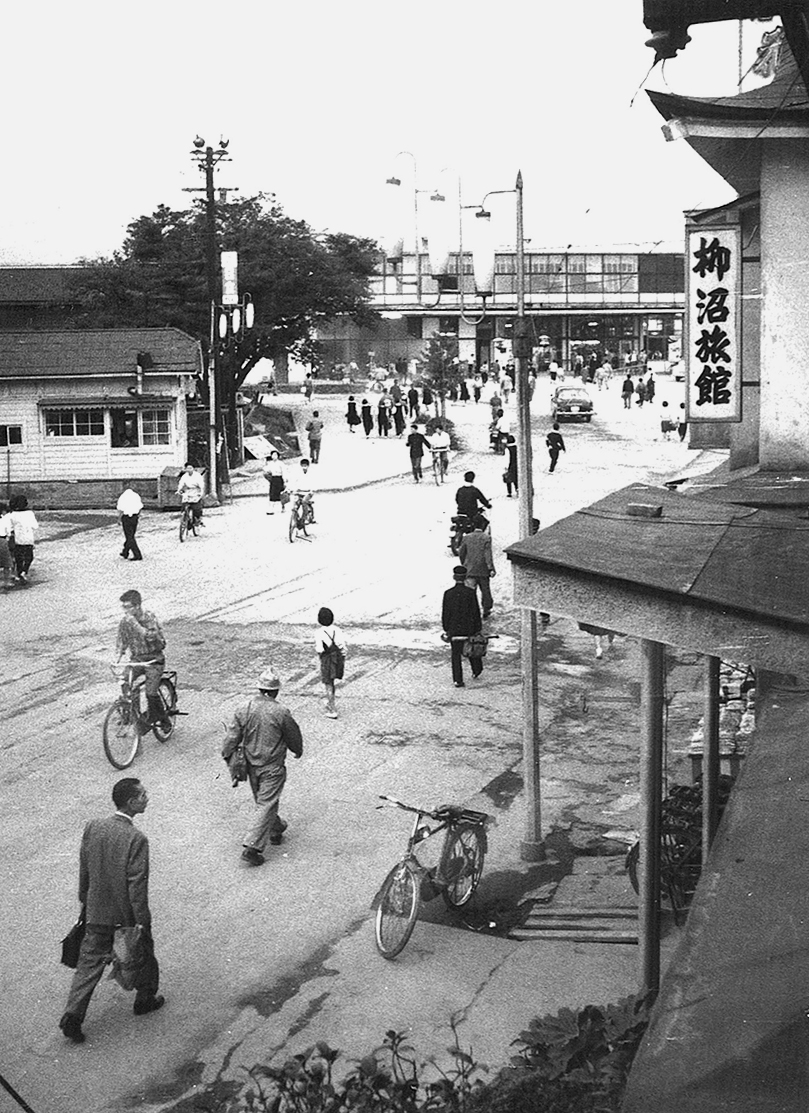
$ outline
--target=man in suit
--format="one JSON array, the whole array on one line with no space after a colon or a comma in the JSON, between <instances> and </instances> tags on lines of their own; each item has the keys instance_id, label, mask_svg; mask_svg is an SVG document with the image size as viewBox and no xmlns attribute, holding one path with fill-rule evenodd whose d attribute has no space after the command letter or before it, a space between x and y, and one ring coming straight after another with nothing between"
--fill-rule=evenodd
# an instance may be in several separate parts
<instances>
[{"instance_id":1,"label":"man in suit","mask_svg":"<svg viewBox=\"0 0 809 1113\"><path fill-rule=\"evenodd\" d=\"M481 631L482 621L475 589L466 586L467 570L465 566L460 565L453 568L454 586L443 593L442 622L445 640L450 641L452 674L455 687L464 687L462 666L464 642L468 637ZM479 677L483 668L483 658L469 658L473 677Z\"/></svg>"},{"instance_id":2,"label":"man in suit","mask_svg":"<svg viewBox=\"0 0 809 1113\"><path fill-rule=\"evenodd\" d=\"M466 584L474 590L479 586L484 620L489 616L493 608L493 602L490 584L490 579L495 576L491 536L484 528L484 520L480 516L475 520L472 532L466 535L461 543L458 554L461 561L467 569Z\"/></svg>"},{"instance_id":3,"label":"man in suit","mask_svg":"<svg viewBox=\"0 0 809 1113\"><path fill-rule=\"evenodd\" d=\"M58 1025L66 1037L77 1044L85 1041L82 1024L93 992L109 960L117 926L139 927L143 961L135 996L134 1013L141 1015L157 1010L164 1004L164 996L158 996L159 968L154 953L148 897L149 853L147 837L134 826L133 817L144 812L148 803L148 794L138 779L128 777L120 780L113 787L112 798L117 810L111 817L91 821L86 825L81 844L79 870L79 899L85 911L86 930L64 1013Z\"/></svg>"}]
</instances>

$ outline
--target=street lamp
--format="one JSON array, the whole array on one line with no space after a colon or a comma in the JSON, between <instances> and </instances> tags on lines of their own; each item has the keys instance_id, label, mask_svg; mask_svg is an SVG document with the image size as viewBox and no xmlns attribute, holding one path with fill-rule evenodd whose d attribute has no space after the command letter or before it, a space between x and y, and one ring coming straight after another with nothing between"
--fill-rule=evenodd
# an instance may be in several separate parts
<instances>
[{"instance_id":1,"label":"street lamp","mask_svg":"<svg viewBox=\"0 0 809 1113\"><path fill-rule=\"evenodd\" d=\"M406 156L412 160L413 166L413 219L414 247L416 270L416 290L417 300L420 304L422 300L422 273L421 252L422 248L419 229L419 205L418 198L420 194L430 192L427 190L419 189L417 185L418 177L418 170L416 158L410 151L404 150L398 152L394 159ZM394 174L386 179L386 185L401 189L403 182L400 176ZM397 240L392 253L387 256L392 259L399 253L394 249L402 243L402 256L404 252L402 240Z\"/></svg>"},{"instance_id":2,"label":"street lamp","mask_svg":"<svg viewBox=\"0 0 809 1113\"><path fill-rule=\"evenodd\" d=\"M463 206L460 175L458 176L459 236L459 287L461 316L465 321L463 295L463 208L476 208L480 228L486 227L489 232L485 256L478 242L479 260L474 264L476 291L484 298L482 320L486 312L486 297L493 286L494 246L490 233L490 215L484 205L491 195L514 193L516 202L516 282L517 316L514 327L514 357L518 416L517 443L519 524L521 537L528 537L534 533L532 453L529 377L529 348L528 323L525 314L525 280L523 200L523 177L519 170L514 189L489 191L478 206ZM520 853L525 860L538 861L544 858L541 830L541 817L537 659L537 628L535 611L525 607L521 613L521 657L522 681L524 785L526 800L526 830ZM432 200L444 200L436 191ZM481 290L481 284L489 285L489 290Z\"/></svg>"}]
</instances>

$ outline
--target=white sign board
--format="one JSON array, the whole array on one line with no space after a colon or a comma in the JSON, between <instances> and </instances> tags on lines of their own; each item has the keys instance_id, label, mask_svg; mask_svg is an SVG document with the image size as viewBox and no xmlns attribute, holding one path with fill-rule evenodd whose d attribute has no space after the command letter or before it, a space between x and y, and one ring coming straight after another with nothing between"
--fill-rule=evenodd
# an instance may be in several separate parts
<instances>
[{"instance_id":1,"label":"white sign board","mask_svg":"<svg viewBox=\"0 0 809 1113\"><path fill-rule=\"evenodd\" d=\"M222 284L222 305L227 306L235 306L239 304L238 285L238 253L234 251L221 251Z\"/></svg>"},{"instance_id":2,"label":"white sign board","mask_svg":"<svg viewBox=\"0 0 809 1113\"><path fill-rule=\"evenodd\" d=\"M739 300L741 288L741 241L739 228L722 225L689 232L686 261L688 272L686 318L686 413L688 422L740 422L742 395L740 357Z\"/></svg>"}]
</instances>

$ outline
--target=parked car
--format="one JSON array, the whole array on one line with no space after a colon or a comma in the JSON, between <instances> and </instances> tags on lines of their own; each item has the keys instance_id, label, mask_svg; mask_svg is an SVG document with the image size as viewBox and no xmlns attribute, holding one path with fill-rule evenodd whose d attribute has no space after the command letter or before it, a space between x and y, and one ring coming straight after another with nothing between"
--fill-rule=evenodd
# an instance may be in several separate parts
<instances>
[{"instance_id":1,"label":"parked car","mask_svg":"<svg viewBox=\"0 0 809 1113\"><path fill-rule=\"evenodd\" d=\"M572 386L561 386L556 389L552 399L552 419L556 420L565 418L580 419L590 423L593 413L593 402L587 390L582 387Z\"/></svg>"}]
</instances>

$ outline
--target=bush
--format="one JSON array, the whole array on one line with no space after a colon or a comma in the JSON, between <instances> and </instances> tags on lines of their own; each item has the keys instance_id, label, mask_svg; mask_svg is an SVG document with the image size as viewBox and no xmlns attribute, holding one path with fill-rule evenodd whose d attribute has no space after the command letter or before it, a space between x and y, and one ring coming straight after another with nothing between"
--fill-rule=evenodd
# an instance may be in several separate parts
<instances>
[{"instance_id":1,"label":"bush","mask_svg":"<svg viewBox=\"0 0 809 1113\"><path fill-rule=\"evenodd\" d=\"M514 1042L520 1050L494 1080L485 1085L480 1075L487 1070L460 1047L454 1026L455 1045L447 1049L454 1059L454 1066L435 1081L424 1082L413 1048L405 1041L404 1033L388 1030L382 1045L361 1058L341 1081L334 1081L334 1065L340 1053L322 1041L278 1067L258 1066L250 1071L251 1080L227 1107L227 1113L618 1113L631 1064L647 1024L650 999L630 997L606 1007L587 1006L577 1011L567 1009L532 1021Z\"/></svg>"}]
</instances>

